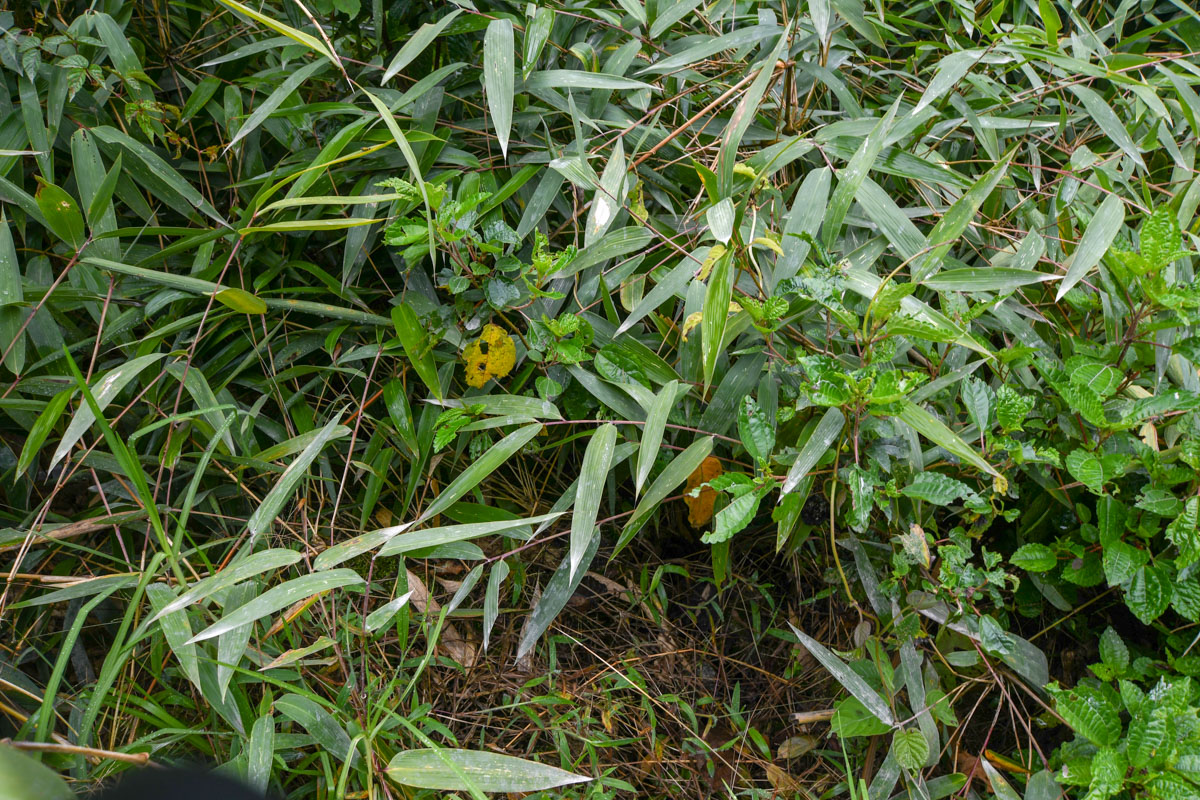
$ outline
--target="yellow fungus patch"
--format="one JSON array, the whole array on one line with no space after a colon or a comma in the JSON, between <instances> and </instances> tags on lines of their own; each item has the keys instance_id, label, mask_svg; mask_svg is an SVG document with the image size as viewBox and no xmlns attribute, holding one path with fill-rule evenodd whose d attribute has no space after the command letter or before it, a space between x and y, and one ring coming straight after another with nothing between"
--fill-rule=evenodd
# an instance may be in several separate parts
<instances>
[{"instance_id":1,"label":"yellow fungus patch","mask_svg":"<svg viewBox=\"0 0 1200 800\"><path fill-rule=\"evenodd\" d=\"M477 388L484 386L491 379L504 377L510 373L514 366L516 353L514 340L498 326L491 324L486 324L478 339L470 343L464 351L463 356L466 368L466 382L471 386Z\"/></svg>"}]
</instances>

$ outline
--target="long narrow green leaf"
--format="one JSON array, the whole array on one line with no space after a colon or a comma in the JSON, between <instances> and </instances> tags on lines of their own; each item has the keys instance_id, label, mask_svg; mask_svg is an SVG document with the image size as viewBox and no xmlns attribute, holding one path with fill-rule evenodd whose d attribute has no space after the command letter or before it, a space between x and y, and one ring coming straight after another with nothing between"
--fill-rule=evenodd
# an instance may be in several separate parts
<instances>
[{"instance_id":1,"label":"long narrow green leaf","mask_svg":"<svg viewBox=\"0 0 1200 800\"><path fill-rule=\"evenodd\" d=\"M313 62L291 73L287 77L266 99L262 101L242 124L234 136L225 147L226 152L257 128L297 90L304 82L326 68L330 62L322 60Z\"/></svg>"},{"instance_id":2,"label":"long narrow green leaf","mask_svg":"<svg viewBox=\"0 0 1200 800\"><path fill-rule=\"evenodd\" d=\"M490 21L485 35L484 46L483 81L488 107L503 156L507 156L512 121L515 71L513 26L510 20L501 18Z\"/></svg>"},{"instance_id":3,"label":"long narrow green leaf","mask_svg":"<svg viewBox=\"0 0 1200 800\"><path fill-rule=\"evenodd\" d=\"M24 367L25 359L25 336L23 332L19 334L23 321L24 314L20 304L23 299L21 276L11 229L4 213L0 210L0 355L9 350L3 364L14 374L20 374Z\"/></svg>"},{"instance_id":4,"label":"long narrow green leaf","mask_svg":"<svg viewBox=\"0 0 1200 800\"><path fill-rule=\"evenodd\" d=\"M612 461L617 435L616 426L610 423L602 426L593 434L585 450L573 512L570 539L570 576L573 578L594 535L598 511L606 480Z\"/></svg>"},{"instance_id":5,"label":"long narrow green leaf","mask_svg":"<svg viewBox=\"0 0 1200 800\"><path fill-rule=\"evenodd\" d=\"M685 482L711 452L713 445L713 437L703 437L695 441L673 459L653 481L639 502L622 531L610 560L620 552L644 525L649 519L653 511L672 491Z\"/></svg>"},{"instance_id":6,"label":"long narrow green leaf","mask_svg":"<svg viewBox=\"0 0 1200 800\"><path fill-rule=\"evenodd\" d=\"M773 48L758 66L758 73L731 116L724 132L718 157L718 185L721 199L729 197L733 191L734 170L737 161L738 151L744 137L760 107L764 95L787 44L791 30L790 25L787 31L782 31Z\"/></svg>"},{"instance_id":7,"label":"long narrow green leaf","mask_svg":"<svg viewBox=\"0 0 1200 800\"><path fill-rule=\"evenodd\" d=\"M350 569L337 569L301 576L271 588L191 638L189 644L210 639L288 607L298 601L329 590L364 583L364 579Z\"/></svg>"},{"instance_id":8,"label":"long narrow green leaf","mask_svg":"<svg viewBox=\"0 0 1200 800\"><path fill-rule=\"evenodd\" d=\"M830 407L825 412L804 443L800 446L800 450L781 488L781 495L786 495L795 489L840 435L845 425L845 414L837 407Z\"/></svg>"},{"instance_id":9,"label":"long narrow green leaf","mask_svg":"<svg viewBox=\"0 0 1200 800\"><path fill-rule=\"evenodd\" d=\"M969 463L994 477L999 477L999 472L993 467L976 451L943 423L923 408L905 400L903 408L897 416L920 434L955 456Z\"/></svg>"},{"instance_id":10,"label":"long narrow green leaf","mask_svg":"<svg viewBox=\"0 0 1200 800\"><path fill-rule=\"evenodd\" d=\"M881 152L898 110L900 101L897 99L862 142L846 167L838 173L838 183L825 211L822 227L823 243L827 249L832 248L841 232L842 225L845 217L862 181L874 165Z\"/></svg>"},{"instance_id":11,"label":"long narrow green leaf","mask_svg":"<svg viewBox=\"0 0 1200 800\"><path fill-rule=\"evenodd\" d=\"M552 521L561 516L563 512L556 512L529 518L468 523L438 527L408 532L400 532L379 549L377 557L391 556L500 533L513 532ZM314 569L321 569L331 565L328 560L323 562L320 556L314 563ZM322 556L331 551L326 549Z\"/></svg>"},{"instance_id":12,"label":"long narrow green leaf","mask_svg":"<svg viewBox=\"0 0 1200 800\"><path fill-rule=\"evenodd\" d=\"M386 769L388 777L395 782L402 785L448 792L468 792L474 790L493 793L530 793L588 781L592 779L539 763L494 752L448 749L406 750L393 757Z\"/></svg>"},{"instance_id":13,"label":"long narrow green leaf","mask_svg":"<svg viewBox=\"0 0 1200 800\"><path fill-rule=\"evenodd\" d=\"M1069 266L1056 295L1055 300L1059 300L1085 277L1090 270L1099 263L1119 231L1124 219L1124 204L1116 194L1108 194L1090 221L1073 254Z\"/></svg>"},{"instance_id":14,"label":"long narrow green leaf","mask_svg":"<svg viewBox=\"0 0 1200 800\"><path fill-rule=\"evenodd\" d=\"M1011 152L990 169L963 194L940 219L928 236L932 249L912 268L911 273L914 281L922 281L937 270L948 253L953 242L957 240L976 218L979 208L1005 175L1015 151Z\"/></svg>"},{"instance_id":15,"label":"long narrow green leaf","mask_svg":"<svg viewBox=\"0 0 1200 800\"><path fill-rule=\"evenodd\" d=\"M236 0L217 0L222 4L247 17L281 34L298 43L306 46L328 59L336 65L340 66L336 57L331 53L323 42L317 38L251 9Z\"/></svg>"},{"instance_id":16,"label":"long narrow green leaf","mask_svg":"<svg viewBox=\"0 0 1200 800\"><path fill-rule=\"evenodd\" d=\"M433 211L428 192L417 157L391 111L381 100L372 93L364 89L364 93L373 105L388 129L401 152L413 176L413 181L417 186L421 194L427 218L428 244L431 263L436 263L435 246L436 242L433 221Z\"/></svg>"},{"instance_id":17,"label":"long narrow green leaf","mask_svg":"<svg viewBox=\"0 0 1200 800\"><path fill-rule=\"evenodd\" d=\"M488 648L491 633L499 613L499 593L501 585L509 573L510 568L505 560L499 560L491 570L485 594L483 628L482 635L483 639L482 646L485 653Z\"/></svg>"},{"instance_id":18,"label":"long narrow green leaf","mask_svg":"<svg viewBox=\"0 0 1200 800\"><path fill-rule=\"evenodd\" d=\"M455 478L421 514L421 519L428 519L444 511L492 473L512 455L531 440L542 428L542 424L531 424L514 431L488 450Z\"/></svg>"},{"instance_id":19,"label":"long narrow green leaf","mask_svg":"<svg viewBox=\"0 0 1200 800\"><path fill-rule=\"evenodd\" d=\"M789 622L789 626L810 654L828 670L840 684L865 706L875 717L888 726L895 725L895 718L888 703L860 676L839 658L822 645L798 629Z\"/></svg>"},{"instance_id":20,"label":"long narrow green leaf","mask_svg":"<svg viewBox=\"0 0 1200 800\"><path fill-rule=\"evenodd\" d=\"M158 362L164 357L162 353L151 353L133 359L93 379L90 387L98 407L102 412L116 396L123 389L149 366ZM82 403L72 418L63 437L51 457L50 466L54 466L68 454L96 421L97 417L88 403Z\"/></svg>"},{"instance_id":21,"label":"long narrow green leaf","mask_svg":"<svg viewBox=\"0 0 1200 800\"><path fill-rule=\"evenodd\" d=\"M280 570L296 563L302 559L302 554L295 551L280 548L266 550L251 554L215 574L196 582L182 594L167 603L154 614L147 622L152 623L164 616L198 603L214 594L257 575Z\"/></svg>"},{"instance_id":22,"label":"long narrow green leaf","mask_svg":"<svg viewBox=\"0 0 1200 800\"><path fill-rule=\"evenodd\" d=\"M643 428L635 472L635 496L640 495L641 489L658 455L667 418L676 401L678 386L678 382L672 380L662 388L647 411L646 424Z\"/></svg>"},{"instance_id":23,"label":"long narrow green leaf","mask_svg":"<svg viewBox=\"0 0 1200 800\"><path fill-rule=\"evenodd\" d=\"M734 251L730 249L718 258L710 274L704 298L701 325L701 344L703 379L705 391L710 387L727 328L729 313L729 304L732 296L735 273L733 258Z\"/></svg>"},{"instance_id":24,"label":"long narrow green leaf","mask_svg":"<svg viewBox=\"0 0 1200 800\"><path fill-rule=\"evenodd\" d=\"M251 516L247 524L247 528L251 536L257 536L268 530L282 510L285 504L292 500L296 487L307 472L312 463L328 443L349 434L351 429L335 421L327 423L300 454L288 466Z\"/></svg>"},{"instance_id":25,"label":"long narrow green leaf","mask_svg":"<svg viewBox=\"0 0 1200 800\"><path fill-rule=\"evenodd\" d=\"M462 13L462 9L455 8L436 22L423 24L416 32L409 37L388 66L380 80L380 85L385 84L399 73L428 47L437 37L458 15Z\"/></svg>"}]
</instances>

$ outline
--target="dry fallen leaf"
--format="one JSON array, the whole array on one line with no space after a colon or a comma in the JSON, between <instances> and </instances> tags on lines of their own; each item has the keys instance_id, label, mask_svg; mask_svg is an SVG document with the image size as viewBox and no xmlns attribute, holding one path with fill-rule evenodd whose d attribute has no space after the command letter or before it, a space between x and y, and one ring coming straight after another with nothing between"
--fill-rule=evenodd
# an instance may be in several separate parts
<instances>
[{"instance_id":1,"label":"dry fallen leaf","mask_svg":"<svg viewBox=\"0 0 1200 800\"><path fill-rule=\"evenodd\" d=\"M467 668L474 666L478 657L478 648L463 637L452 623L448 622L443 626L437 648L445 655ZM410 605L420 612L434 614L438 613L441 607L437 600L433 598L423 581L411 571L406 570L409 589L411 590Z\"/></svg>"},{"instance_id":2,"label":"dry fallen leaf","mask_svg":"<svg viewBox=\"0 0 1200 800\"><path fill-rule=\"evenodd\" d=\"M778 793L787 796L792 795L801 791L801 785L799 781L782 768L774 764L768 764L766 767L767 778L774 790Z\"/></svg>"},{"instance_id":3,"label":"dry fallen leaf","mask_svg":"<svg viewBox=\"0 0 1200 800\"><path fill-rule=\"evenodd\" d=\"M684 499L689 509L688 521L694 527L698 528L707 524L713 518L713 510L717 492L709 487L702 488L696 497L691 496L691 492L705 483L719 476L723 470L719 459L713 456L708 456L688 479Z\"/></svg>"},{"instance_id":4,"label":"dry fallen leaf","mask_svg":"<svg viewBox=\"0 0 1200 800\"><path fill-rule=\"evenodd\" d=\"M790 759L799 757L810 751L816 747L818 741L815 737L808 735L798 735L790 738L785 741L778 747L777 758L782 759Z\"/></svg>"}]
</instances>

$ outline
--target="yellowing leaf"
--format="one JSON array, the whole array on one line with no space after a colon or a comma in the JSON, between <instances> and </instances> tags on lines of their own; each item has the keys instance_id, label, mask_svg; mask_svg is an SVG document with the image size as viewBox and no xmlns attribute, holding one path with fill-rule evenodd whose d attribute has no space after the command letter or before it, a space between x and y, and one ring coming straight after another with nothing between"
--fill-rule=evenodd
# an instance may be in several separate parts
<instances>
[{"instance_id":1,"label":"yellowing leaf","mask_svg":"<svg viewBox=\"0 0 1200 800\"><path fill-rule=\"evenodd\" d=\"M516 351L514 340L499 327L493 324L486 324L476 341L470 343L464 351L463 357L466 365L466 381L470 387L480 388L493 378L501 378L509 374L514 367Z\"/></svg>"},{"instance_id":2,"label":"yellowing leaf","mask_svg":"<svg viewBox=\"0 0 1200 800\"><path fill-rule=\"evenodd\" d=\"M734 164L733 171L735 175L741 175L749 177L755 180L758 176L754 169L745 163Z\"/></svg>"},{"instance_id":3,"label":"yellowing leaf","mask_svg":"<svg viewBox=\"0 0 1200 800\"><path fill-rule=\"evenodd\" d=\"M716 262L726 253L726 247L722 244L716 244L710 250L695 277L702 282L706 280Z\"/></svg>"},{"instance_id":4,"label":"yellowing leaf","mask_svg":"<svg viewBox=\"0 0 1200 800\"><path fill-rule=\"evenodd\" d=\"M685 319L681 333L682 340L686 343L689 332L700 324L702 320L702 312L694 312Z\"/></svg>"},{"instance_id":5,"label":"yellowing leaf","mask_svg":"<svg viewBox=\"0 0 1200 800\"><path fill-rule=\"evenodd\" d=\"M752 244L760 245L768 248L776 253L780 256L784 255L783 247L774 239L767 236L755 238L752 242Z\"/></svg>"},{"instance_id":6,"label":"yellowing leaf","mask_svg":"<svg viewBox=\"0 0 1200 800\"><path fill-rule=\"evenodd\" d=\"M264 301L252 293L233 287L225 287L216 292L214 296L221 303L236 311L248 314L261 315L266 313L267 307Z\"/></svg>"},{"instance_id":7,"label":"yellowing leaf","mask_svg":"<svg viewBox=\"0 0 1200 800\"><path fill-rule=\"evenodd\" d=\"M719 458L709 455L688 478L684 500L689 509L688 521L694 527L698 528L707 524L713 517L714 504L716 499L716 491L706 486L700 489L698 495L693 497L691 493L697 488L719 476L723 471Z\"/></svg>"}]
</instances>

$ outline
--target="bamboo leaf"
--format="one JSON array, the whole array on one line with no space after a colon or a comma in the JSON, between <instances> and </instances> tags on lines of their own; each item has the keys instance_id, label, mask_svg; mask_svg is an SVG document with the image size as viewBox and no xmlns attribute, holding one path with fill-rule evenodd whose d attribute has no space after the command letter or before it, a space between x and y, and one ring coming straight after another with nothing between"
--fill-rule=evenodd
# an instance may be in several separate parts
<instances>
[{"instance_id":1,"label":"bamboo leaf","mask_svg":"<svg viewBox=\"0 0 1200 800\"><path fill-rule=\"evenodd\" d=\"M662 388L647 411L646 424L643 429L639 447L635 473L635 496L640 495L641 490L658 455L667 418L676 401L678 381L671 381Z\"/></svg>"},{"instance_id":2,"label":"bamboo leaf","mask_svg":"<svg viewBox=\"0 0 1200 800\"><path fill-rule=\"evenodd\" d=\"M881 153L901 102L897 100L888 110L863 140L846 167L838 173L838 183L825 211L822 227L823 242L826 248L832 248L840 234L845 216L861 184Z\"/></svg>"},{"instance_id":3,"label":"bamboo leaf","mask_svg":"<svg viewBox=\"0 0 1200 800\"><path fill-rule=\"evenodd\" d=\"M696 470L712 451L713 441L712 437L704 437L696 440L672 460L655 479L639 502L622 531L610 560L620 552L644 525L655 508L675 489L684 483Z\"/></svg>"},{"instance_id":4,"label":"bamboo leaf","mask_svg":"<svg viewBox=\"0 0 1200 800\"><path fill-rule=\"evenodd\" d=\"M862 678L839 658L822 645L799 630L789 622L789 626L806 649L831 673L841 686L862 703L878 720L886 725L891 726L895 724L895 718L888 703Z\"/></svg>"},{"instance_id":5,"label":"bamboo leaf","mask_svg":"<svg viewBox=\"0 0 1200 800\"><path fill-rule=\"evenodd\" d=\"M904 401L903 408L897 416L920 434L952 454L994 477L999 477L999 473L976 451L943 423L923 408L909 401Z\"/></svg>"},{"instance_id":6,"label":"bamboo leaf","mask_svg":"<svg viewBox=\"0 0 1200 800\"><path fill-rule=\"evenodd\" d=\"M485 594L483 626L482 634L483 638L482 645L485 652L488 648L491 632L497 619L499 611L499 593L501 585L509 573L509 566L505 560L499 560L491 570Z\"/></svg>"},{"instance_id":7,"label":"bamboo leaf","mask_svg":"<svg viewBox=\"0 0 1200 800\"><path fill-rule=\"evenodd\" d=\"M436 22L423 24L413 35L409 37L388 66L380 80L380 85L385 84L398 74L426 49L458 15L462 13L462 9L455 8Z\"/></svg>"},{"instance_id":8,"label":"bamboo leaf","mask_svg":"<svg viewBox=\"0 0 1200 800\"><path fill-rule=\"evenodd\" d=\"M1100 260L1105 255L1124 222L1124 204L1116 194L1109 194L1094 214L1071 257L1070 264L1055 297L1056 302L1081 281Z\"/></svg>"},{"instance_id":9,"label":"bamboo leaf","mask_svg":"<svg viewBox=\"0 0 1200 800\"><path fill-rule=\"evenodd\" d=\"M570 575L573 579L595 532L597 515L605 483L612 461L617 432L616 426L610 423L601 427L592 435L584 454L572 519L570 539Z\"/></svg>"},{"instance_id":10,"label":"bamboo leaf","mask_svg":"<svg viewBox=\"0 0 1200 800\"><path fill-rule=\"evenodd\" d=\"M93 379L90 387L99 408L102 412L119 392L147 368L161 360L163 355L159 353L153 353L135 358ZM97 420L89 404L81 404L70 422L64 435L51 457L50 466L52 467L67 455Z\"/></svg>"},{"instance_id":11,"label":"bamboo leaf","mask_svg":"<svg viewBox=\"0 0 1200 800\"><path fill-rule=\"evenodd\" d=\"M709 278L704 299L701 321L701 347L704 384L705 390L711 385L717 362L728 325L729 305L732 295L734 279L733 249L727 251L718 258Z\"/></svg>"},{"instance_id":12,"label":"bamboo leaf","mask_svg":"<svg viewBox=\"0 0 1200 800\"><path fill-rule=\"evenodd\" d=\"M309 467L329 442L350 434L350 429L334 420L326 424L284 471L249 519L246 527L253 538L267 531L286 504L291 500L299 482L307 473Z\"/></svg>"},{"instance_id":13,"label":"bamboo leaf","mask_svg":"<svg viewBox=\"0 0 1200 800\"><path fill-rule=\"evenodd\" d=\"M219 621L189 639L190 644L210 639L288 607L299 601L330 590L365 583L364 579L350 569L338 569L300 576L269 589L225 616Z\"/></svg>"},{"instance_id":14,"label":"bamboo leaf","mask_svg":"<svg viewBox=\"0 0 1200 800\"><path fill-rule=\"evenodd\" d=\"M512 21L506 19L494 19L489 24L485 35L484 46L483 81L488 107L503 156L507 156L512 120L514 92L514 42Z\"/></svg>"},{"instance_id":15,"label":"bamboo leaf","mask_svg":"<svg viewBox=\"0 0 1200 800\"><path fill-rule=\"evenodd\" d=\"M25 337L22 328L25 314L20 306L23 299L21 275L9 222L0 210L0 356L7 352L2 364L16 376L22 372L25 362ZM37 447L34 447L27 460L25 452L29 450L28 442L23 450L21 461L26 461L25 466L18 465L17 475L21 474L28 466ZM46 437L43 431L42 440Z\"/></svg>"},{"instance_id":16,"label":"bamboo leaf","mask_svg":"<svg viewBox=\"0 0 1200 800\"><path fill-rule=\"evenodd\" d=\"M283 82L260 103L241 125L234 136L225 147L226 152L256 129L292 95L305 81L324 70L328 65L328 61L315 61L289 74Z\"/></svg>"},{"instance_id":17,"label":"bamboo leaf","mask_svg":"<svg viewBox=\"0 0 1200 800\"><path fill-rule=\"evenodd\" d=\"M251 9L236 0L217 0L222 4L260 24L265 26L285 36L289 39L305 46L328 59L337 66L341 66L334 54L330 52L323 42L319 39Z\"/></svg>"},{"instance_id":18,"label":"bamboo leaf","mask_svg":"<svg viewBox=\"0 0 1200 800\"><path fill-rule=\"evenodd\" d=\"M531 761L488 751L459 750L439 748L403 751L393 757L386 769L388 778L401 785L449 792L529 793L589 781L590 778Z\"/></svg>"},{"instance_id":19,"label":"bamboo leaf","mask_svg":"<svg viewBox=\"0 0 1200 800\"><path fill-rule=\"evenodd\" d=\"M841 410L835 407L829 407L800 448L799 452L781 488L781 497L793 491L813 468L828 449L839 437L845 425L845 416Z\"/></svg>"}]
</instances>

